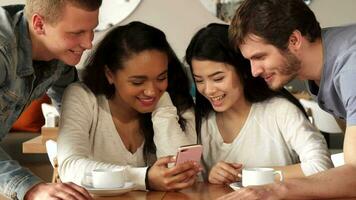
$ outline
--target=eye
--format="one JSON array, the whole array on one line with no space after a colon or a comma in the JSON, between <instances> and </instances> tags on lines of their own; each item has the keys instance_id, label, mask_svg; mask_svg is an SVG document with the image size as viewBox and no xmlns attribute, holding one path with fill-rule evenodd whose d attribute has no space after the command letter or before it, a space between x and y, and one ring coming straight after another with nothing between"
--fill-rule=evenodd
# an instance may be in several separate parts
<instances>
[{"instance_id":1,"label":"eye","mask_svg":"<svg viewBox=\"0 0 356 200\"><path fill-rule=\"evenodd\" d=\"M204 83L203 82L203 80L197 79L195 79L195 83L198 84Z\"/></svg>"},{"instance_id":2,"label":"eye","mask_svg":"<svg viewBox=\"0 0 356 200\"><path fill-rule=\"evenodd\" d=\"M158 78L156 79L159 81L163 81L167 79L167 76L166 75Z\"/></svg>"},{"instance_id":3,"label":"eye","mask_svg":"<svg viewBox=\"0 0 356 200\"><path fill-rule=\"evenodd\" d=\"M85 32L81 31L77 31L79 32L71 32L69 33L73 36L79 36L83 34Z\"/></svg>"},{"instance_id":4,"label":"eye","mask_svg":"<svg viewBox=\"0 0 356 200\"><path fill-rule=\"evenodd\" d=\"M263 55L259 55L261 56L257 56L253 59L256 60L262 60L266 57Z\"/></svg>"},{"instance_id":5,"label":"eye","mask_svg":"<svg viewBox=\"0 0 356 200\"><path fill-rule=\"evenodd\" d=\"M219 77L212 79L216 82L219 82L223 80L225 78L223 77Z\"/></svg>"},{"instance_id":6,"label":"eye","mask_svg":"<svg viewBox=\"0 0 356 200\"><path fill-rule=\"evenodd\" d=\"M144 84L143 83L143 81L131 81L131 84L137 86Z\"/></svg>"}]
</instances>

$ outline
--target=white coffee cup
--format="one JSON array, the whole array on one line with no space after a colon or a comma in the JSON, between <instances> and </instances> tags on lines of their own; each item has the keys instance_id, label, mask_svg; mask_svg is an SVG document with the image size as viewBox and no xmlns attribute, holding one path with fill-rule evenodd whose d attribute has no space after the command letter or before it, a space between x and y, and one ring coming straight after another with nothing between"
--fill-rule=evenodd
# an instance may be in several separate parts
<instances>
[{"instance_id":1,"label":"white coffee cup","mask_svg":"<svg viewBox=\"0 0 356 200\"><path fill-rule=\"evenodd\" d=\"M85 181L84 181L86 185L90 184L93 188L116 188L123 187L125 184L125 168L123 167L124 168L104 169L95 169L91 171L91 173L86 174ZM88 180L88 175L90 178L89 182Z\"/></svg>"},{"instance_id":2,"label":"white coffee cup","mask_svg":"<svg viewBox=\"0 0 356 200\"><path fill-rule=\"evenodd\" d=\"M279 175L279 180L282 181L283 181L283 175L282 171L276 170L275 170L272 168L244 168L242 171L242 186L247 187L245 186L259 185L263 185L271 183L273 183L277 174Z\"/></svg>"}]
</instances>

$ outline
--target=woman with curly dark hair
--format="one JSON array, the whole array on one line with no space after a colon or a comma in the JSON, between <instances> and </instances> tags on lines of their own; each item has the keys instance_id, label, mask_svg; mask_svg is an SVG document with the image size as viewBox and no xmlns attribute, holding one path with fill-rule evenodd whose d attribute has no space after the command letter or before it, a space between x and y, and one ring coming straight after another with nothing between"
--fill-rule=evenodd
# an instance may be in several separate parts
<instances>
[{"instance_id":1,"label":"woman with curly dark hair","mask_svg":"<svg viewBox=\"0 0 356 200\"><path fill-rule=\"evenodd\" d=\"M126 176L127 180L135 183L141 189L164 190L162 191L182 189L192 185L200 168L198 163L190 162L170 168L166 166L175 160L171 155L176 154L178 146L196 143L196 136L193 103L192 98L189 93L189 82L181 63L171 48L164 33L158 29L140 22L133 22L127 25L116 27L107 34L97 47L85 68L83 78L83 82L72 85L66 90L63 100L58 148L59 174L64 181L81 182L87 172L97 168L113 168L129 165Z\"/></svg>"}]
</instances>

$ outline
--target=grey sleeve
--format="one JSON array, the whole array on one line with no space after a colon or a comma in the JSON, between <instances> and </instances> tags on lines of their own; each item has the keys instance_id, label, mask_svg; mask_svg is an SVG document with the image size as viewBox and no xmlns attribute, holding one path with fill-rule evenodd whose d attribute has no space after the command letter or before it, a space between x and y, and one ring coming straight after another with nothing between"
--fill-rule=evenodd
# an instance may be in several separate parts
<instances>
[{"instance_id":1,"label":"grey sleeve","mask_svg":"<svg viewBox=\"0 0 356 200\"><path fill-rule=\"evenodd\" d=\"M347 126L352 125L356 125L356 84L355 80L356 74L356 52L353 52L348 54L343 57L343 62L339 64L343 65L342 66L342 71L335 77L334 81L340 97L342 101L344 107L346 111L346 116Z\"/></svg>"},{"instance_id":2,"label":"grey sleeve","mask_svg":"<svg viewBox=\"0 0 356 200\"><path fill-rule=\"evenodd\" d=\"M72 66L63 66L66 68L63 72L60 78L48 89L47 93L48 95L52 100L53 105L58 109L56 110L60 110L61 106L61 102L64 91L66 87L70 84L79 80L78 78L78 74L76 68Z\"/></svg>"}]
</instances>

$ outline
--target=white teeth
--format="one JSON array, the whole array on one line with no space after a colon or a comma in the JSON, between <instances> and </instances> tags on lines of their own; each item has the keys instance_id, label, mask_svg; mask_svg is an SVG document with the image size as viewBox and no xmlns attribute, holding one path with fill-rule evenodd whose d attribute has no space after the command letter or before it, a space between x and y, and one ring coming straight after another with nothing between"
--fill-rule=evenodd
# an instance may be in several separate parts
<instances>
[{"instance_id":1,"label":"white teeth","mask_svg":"<svg viewBox=\"0 0 356 200\"><path fill-rule=\"evenodd\" d=\"M139 99L142 101L147 102L151 102L155 99L152 98L150 99Z\"/></svg>"},{"instance_id":2,"label":"white teeth","mask_svg":"<svg viewBox=\"0 0 356 200\"><path fill-rule=\"evenodd\" d=\"M71 52L74 52L72 53L80 55L84 52L82 51L77 51L71 50Z\"/></svg>"},{"instance_id":3,"label":"white teeth","mask_svg":"<svg viewBox=\"0 0 356 200\"><path fill-rule=\"evenodd\" d=\"M212 97L210 98L214 101L219 101L223 99L224 95L220 95L222 96Z\"/></svg>"}]
</instances>

